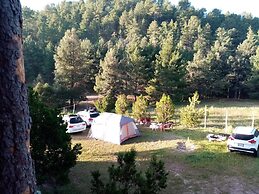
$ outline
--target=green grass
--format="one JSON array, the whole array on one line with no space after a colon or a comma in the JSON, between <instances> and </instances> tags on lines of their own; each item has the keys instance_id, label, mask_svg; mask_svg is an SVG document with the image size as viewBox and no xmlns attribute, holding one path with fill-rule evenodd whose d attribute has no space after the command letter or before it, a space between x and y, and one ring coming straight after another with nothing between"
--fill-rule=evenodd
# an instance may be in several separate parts
<instances>
[{"instance_id":1,"label":"green grass","mask_svg":"<svg viewBox=\"0 0 259 194\"><path fill-rule=\"evenodd\" d=\"M241 101L237 102L221 101L214 104L210 102L209 112L210 122L209 127L205 129L201 125L199 128L189 129L177 126L170 130L165 132L154 132L147 128L141 128L142 137L129 140L122 145L116 145L105 142L86 138L86 132L79 134L73 135L72 143L81 143L83 148L82 153L78 159L76 166L71 169L70 176L71 184L58 188L56 193L90 193L91 179L91 172L95 170L100 170L103 180L107 180L107 167L116 162L116 157L117 153L127 151L133 148L138 152L137 159L137 164L140 170L144 171L152 155L156 155L165 162L165 166L169 173L168 178L168 187L161 193L253 193L257 192L257 185L259 181L259 159L246 154L233 153L229 153L226 148L226 142L209 142L206 138L207 133L219 133L224 132L224 120L222 121L226 108L229 112L230 124L235 128L235 122L244 124L249 123L249 116L251 113L251 107L257 111L256 115L259 115L259 101L253 101L246 102ZM179 142L185 142L187 147L194 147L194 150L180 151L177 147Z\"/></svg>"}]
</instances>

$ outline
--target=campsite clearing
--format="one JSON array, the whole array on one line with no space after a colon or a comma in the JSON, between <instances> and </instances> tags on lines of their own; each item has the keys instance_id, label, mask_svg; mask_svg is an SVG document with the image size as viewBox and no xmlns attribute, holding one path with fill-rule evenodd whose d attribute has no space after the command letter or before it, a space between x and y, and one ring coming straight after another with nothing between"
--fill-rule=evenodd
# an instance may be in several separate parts
<instances>
[{"instance_id":1,"label":"campsite clearing","mask_svg":"<svg viewBox=\"0 0 259 194\"><path fill-rule=\"evenodd\" d=\"M71 184L58 188L58 193L76 193L81 194L90 193L91 182L91 172L95 170L100 170L103 180L107 180L107 167L116 162L116 153L121 152L128 151L132 148L136 149L137 153L137 165L143 172L147 165L153 153L158 156L157 157L165 162L165 166L169 173L168 178L167 187L162 193L231 193L259 193L258 189L259 175L259 159L247 154L229 153L226 147L226 141L220 142L209 142L206 136L211 133L220 133L224 132L224 118L225 106L220 107L215 105L210 110L214 111L209 114L210 118L210 126L205 130L202 125L198 128L190 129L176 126L172 129L165 132L153 131L151 129L142 127L140 130L142 136L128 140L121 145L114 144L92 139L87 139L87 131L72 135L72 143L81 143L83 148L82 153L79 157L76 166L71 169L70 176ZM249 118L251 113L251 108L258 109L259 105L253 103L247 107L243 107L240 101L238 106L230 107L229 102L227 105L229 114L244 114L245 120L239 115L230 117L231 121L229 124L235 126L234 118L238 118L238 124L247 123L251 123ZM254 126L259 126L257 119ZM219 119L223 125L219 127Z\"/></svg>"},{"instance_id":2,"label":"campsite clearing","mask_svg":"<svg viewBox=\"0 0 259 194\"><path fill-rule=\"evenodd\" d=\"M131 139L127 141L122 145L113 144L98 140L90 139L86 139L86 132L79 134L73 135L73 143L81 143L83 147L83 152L78 161L76 166L72 169L70 175L71 183L60 190L61 193L90 193L91 172L95 170L100 170L103 178L107 180L107 167L116 162L116 153L127 151L132 148L136 149L138 153L137 158L137 164L141 170L145 169L153 153L165 162L165 168L169 171L168 182L168 187L161 193L206 193L210 192L217 193L257 193L259 178L257 175L259 172L259 160L249 155L234 153L228 153L226 147L226 142L209 142L206 138L207 130L199 129L192 130L190 129L175 129L165 132L154 132L144 127L141 131L142 135L141 137Z\"/></svg>"}]
</instances>

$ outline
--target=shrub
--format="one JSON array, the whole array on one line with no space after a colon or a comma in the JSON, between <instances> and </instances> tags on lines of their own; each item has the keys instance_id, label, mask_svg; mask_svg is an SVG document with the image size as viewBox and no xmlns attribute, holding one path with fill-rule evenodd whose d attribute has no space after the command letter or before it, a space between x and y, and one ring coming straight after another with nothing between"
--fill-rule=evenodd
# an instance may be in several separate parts
<instances>
[{"instance_id":1,"label":"shrub","mask_svg":"<svg viewBox=\"0 0 259 194\"><path fill-rule=\"evenodd\" d=\"M98 98L100 99L96 100L94 104L98 111L102 112L106 112L114 110L114 106L115 102L114 98L108 95L106 96L102 97L104 98Z\"/></svg>"},{"instance_id":2,"label":"shrub","mask_svg":"<svg viewBox=\"0 0 259 194\"><path fill-rule=\"evenodd\" d=\"M134 118L138 120L147 116L147 113L148 103L144 96L140 95L142 96L137 97L136 101L133 103L132 110L132 114Z\"/></svg>"},{"instance_id":3,"label":"shrub","mask_svg":"<svg viewBox=\"0 0 259 194\"><path fill-rule=\"evenodd\" d=\"M35 164L36 176L39 184L43 183L46 181L54 181L54 183L63 183L68 182L68 177L69 169L75 165L77 157L81 152L81 145L77 144L72 147L71 143L71 139L70 135L66 133L66 127L62 123L62 119L56 116L60 113L55 110L48 107L39 99L38 95L31 90L29 94L29 101L30 115L32 119L31 136L31 153Z\"/></svg>"},{"instance_id":4,"label":"shrub","mask_svg":"<svg viewBox=\"0 0 259 194\"><path fill-rule=\"evenodd\" d=\"M104 183L100 178L100 174L99 171L92 172L91 189L92 193L100 194L115 193L126 193L124 194L131 193L155 194L167 187L166 183L168 174L165 170L163 161L158 161L156 157L152 158L148 168L144 174L140 171L137 170L135 161L136 157L136 150L132 150L129 152L119 154L117 160L118 166L113 165L108 168L109 178L108 182Z\"/></svg>"},{"instance_id":5,"label":"shrub","mask_svg":"<svg viewBox=\"0 0 259 194\"><path fill-rule=\"evenodd\" d=\"M107 97L105 97L97 99L94 103L95 106L99 112L105 112L107 109L108 102L106 98Z\"/></svg>"},{"instance_id":6,"label":"shrub","mask_svg":"<svg viewBox=\"0 0 259 194\"><path fill-rule=\"evenodd\" d=\"M174 105L169 95L163 94L159 102L156 102L156 107L155 111L156 113L157 121L160 122L164 123L169 121L173 116L175 110Z\"/></svg>"},{"instance_id":7,"label":"shrub","mask_svg":"<svg viewBox=\"0 0 259 194\"><path fill-rule=\"evenodd\" d=\"M200 119L203 115L203 110L201 109L196 108L196 104L197 106L200 102L199 100L199 96L198 92L195 92L191 98L189 96L189 102L190 104L185 107L181 109L180 110L180 121L181 125L188 127L197 127L200 123L201 122Z\"/></svg>"},{"instance_id":8,"label":"shrub","mask_svg":"<svg viewBox=\"0 0 259 194\"><path fill-rule=\"evenodd\" d=\"M116 101L115 106L115 111L117 114L126 115L128 114L128 110L129 102L128 104L126 95L122 94L123 95L119 95Z\"/></svg>"}]
</instances>

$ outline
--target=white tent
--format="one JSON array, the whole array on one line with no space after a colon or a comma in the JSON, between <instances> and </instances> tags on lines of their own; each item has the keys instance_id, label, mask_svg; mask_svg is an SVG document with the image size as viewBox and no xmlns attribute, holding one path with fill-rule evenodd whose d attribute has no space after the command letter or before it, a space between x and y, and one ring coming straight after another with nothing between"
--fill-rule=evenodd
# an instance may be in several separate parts
<instances>
[{"instance_id":1,"label":"white tent","mask_svg":"<svg viewBox=\"0 0 259 194\"><path fill-rule=\"evenodd\" d=\"M96 117L93 122L88 134L88 137L97 139L109 142L116 144L120 144L130 138L140 136L140 133L133 119L125 116L120 115L113 113L108 113L104 112L106 113L101 113L100 116Z\"/></svg>"}]
</instances>

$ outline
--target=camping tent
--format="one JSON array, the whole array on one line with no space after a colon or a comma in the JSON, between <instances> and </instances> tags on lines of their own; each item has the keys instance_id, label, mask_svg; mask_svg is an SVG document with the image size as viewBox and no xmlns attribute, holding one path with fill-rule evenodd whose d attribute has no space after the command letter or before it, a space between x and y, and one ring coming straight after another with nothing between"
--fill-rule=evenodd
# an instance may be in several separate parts
<instances>
[{"instance_id":1,"label":"camping tent","mask_svg":"<svg viewBox=\"0 0 259 194\"><path fill-rule=\"evenodd\" d=\"M88 134L88 137L97 139L102 140L116 144L120 144L127 139L135 137L140 136L140 133L133 119L125 116L119 115L114 113L110 113L104 112L106 113L101 113L100 116L96 117L93 122Z\"/></svg>"}]
</instances>

